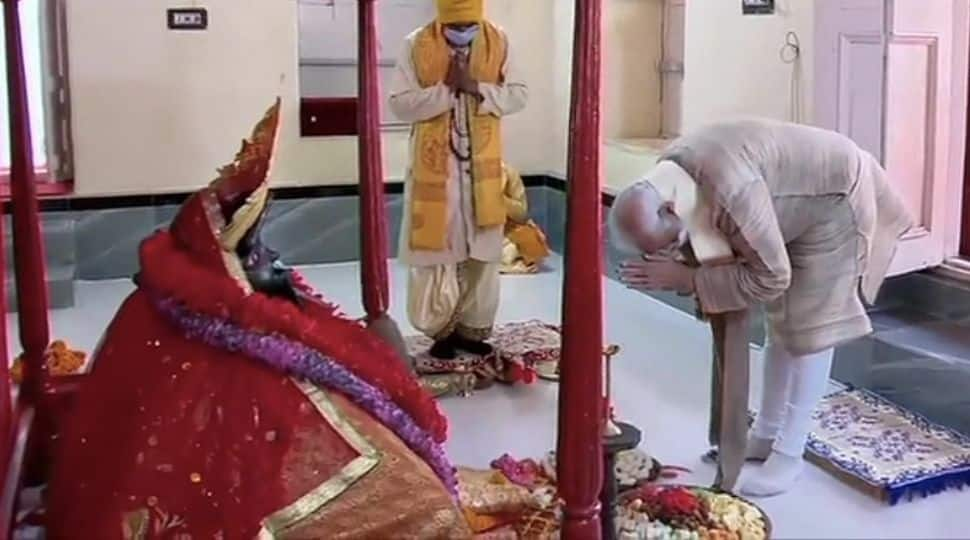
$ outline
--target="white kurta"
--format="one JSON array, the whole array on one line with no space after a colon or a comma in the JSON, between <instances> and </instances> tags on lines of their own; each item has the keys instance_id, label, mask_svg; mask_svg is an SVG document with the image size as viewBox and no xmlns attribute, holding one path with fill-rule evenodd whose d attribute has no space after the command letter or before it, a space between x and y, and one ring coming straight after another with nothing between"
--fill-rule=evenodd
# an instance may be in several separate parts
<instances>
[{"instance_id":1,"label":"white kurta","mask_svg":"<svg viewBox=\"0 0 970 540\"><path fill-rule=\"evenodd\" d=\"M471 166L469 161L461 161L453 154L449 160L447 235L448 248L441 251L412 250L410 246L410 214L412 178L410 166L406 172L404 206L398 256L405 263L412 266L454 264L472 259L484 262L500 262L502 253L503 226L480 228L475 223ZM390 110L401 120L417 124L451 111L452 115L452 142L458 151L467 156L470 146L468 131L467 107L462 105L467 96L456 96L442 83L423 89L418 80L413 62L412 48L419 29L407 36L391 81ZM527 86L514 67L512 47L507 47L507 55L502 67L503 84L479 83L479 91L484 96L478 112L500 117L516 113L525 107L528 95ZM408 153L414 159L414 137L413 130ZM456 50L454 54L467 54L467 49ZM501 36L509 43L503 31Z\"/></svg>"},{"instance_id":2,"label":"white kurta","mask_svg":"<svg viewBox=\"0 0 970 540\"><path fill-rule=\"evenodd\" d=\"M755 303L766 303L771 334L793 354L815 353L872 331L862 300L873 302L898 241L912 223L901 200L889 186L882 168L872 156L842 135L812 127L757 119L712 124L673 142L661 159L676 162L691 176L712 204L712 223L727 239L739 259L730 264L702 266L695 275L695 289L705 313L721 313L744 309Z\"/></svg>"}]
</instances>

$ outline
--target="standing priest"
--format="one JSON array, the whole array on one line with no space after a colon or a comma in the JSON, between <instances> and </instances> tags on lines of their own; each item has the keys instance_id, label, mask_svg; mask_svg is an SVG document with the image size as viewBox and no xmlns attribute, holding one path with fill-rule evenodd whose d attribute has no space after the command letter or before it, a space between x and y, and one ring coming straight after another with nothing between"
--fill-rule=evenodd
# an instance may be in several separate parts
<instances>
[{"instance_id":1,"label":"standing priest","mask_svg":"<svg viewBox=\"0 0 970 540\"><path fill-rule=\"evenodd\" d=\"M502 117L523 110L527 100L527 87L514 70L508 38L502 30L484 18L483 0L437 0L437 19L408 35L391 83L390 108L398 118L411 123L410 166L407 175L399 256L409 267L408 292L408 316L413 326L436 341L430 353L437 358L454 359L458 350L487 356L492 348L484 342L493 327L499 299L499 280L506 215L503 186Z\"/></svg>"}]
</instances>

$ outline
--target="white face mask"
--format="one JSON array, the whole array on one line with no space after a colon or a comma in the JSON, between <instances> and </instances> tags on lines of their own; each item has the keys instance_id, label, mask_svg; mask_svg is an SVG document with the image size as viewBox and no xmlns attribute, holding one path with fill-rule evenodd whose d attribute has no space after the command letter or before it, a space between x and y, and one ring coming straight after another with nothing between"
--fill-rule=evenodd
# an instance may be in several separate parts
<instances>
[{"instance_id":1,"label":"white face mask","mask_svg":"<svg viewBox=\"0 0 970 540\"><path fill-rule=\"evenodd\" d=\"M476 24L462 29L457 29L450 27L445 27L443 31L447 41L453 46L462 47L468 46L474 39L476 37L480 27Z\"/></svg>"}]
</instances>

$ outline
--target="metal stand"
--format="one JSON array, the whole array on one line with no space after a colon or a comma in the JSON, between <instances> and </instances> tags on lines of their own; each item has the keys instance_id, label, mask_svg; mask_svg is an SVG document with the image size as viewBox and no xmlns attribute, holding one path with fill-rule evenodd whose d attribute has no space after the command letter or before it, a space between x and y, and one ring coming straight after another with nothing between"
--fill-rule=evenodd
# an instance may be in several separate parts
<instances>
[{"instance_id":1,"label":"metal stand","mask_svg":"<svg viewBox=\"0 0 970 540\"><path fill-rule=\"evenodd\" d=\"M602 530L602 540L616 540L616 530L615 519L618 494L618 486L615 471L616 457L618 453L636 448L641 442L641 431L628 423L615 422L620 432L617 436L604 436L603 441L604 467L604 484L600 496L600 518Z\"/></svg>"}]
</instances>

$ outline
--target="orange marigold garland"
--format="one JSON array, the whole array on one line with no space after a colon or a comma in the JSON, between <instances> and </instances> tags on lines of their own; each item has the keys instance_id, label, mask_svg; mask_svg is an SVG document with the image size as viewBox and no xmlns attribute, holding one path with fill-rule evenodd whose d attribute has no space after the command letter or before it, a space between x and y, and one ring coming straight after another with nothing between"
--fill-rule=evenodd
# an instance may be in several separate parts
<instances>
[{"instance_id":1,"label":"orange marigold garland","mask_svg":"<svg viewBox=\"0 0 970 540\"><path fill-rule=\"evenodd\" d=\"M84 352L73 350L62 340L56 340L50 344L45 354L45 359L50 374L58 376L76 374L83 368L87 356ZM16 359L11 367L10 374L12 381L17 384L22 383L23 373L23 355L21 354Z\"/></svg>"}]
</instances>

